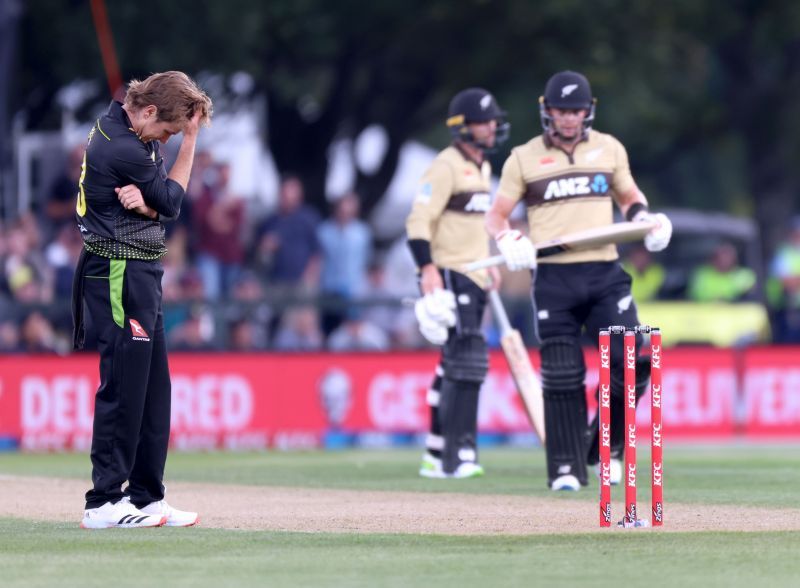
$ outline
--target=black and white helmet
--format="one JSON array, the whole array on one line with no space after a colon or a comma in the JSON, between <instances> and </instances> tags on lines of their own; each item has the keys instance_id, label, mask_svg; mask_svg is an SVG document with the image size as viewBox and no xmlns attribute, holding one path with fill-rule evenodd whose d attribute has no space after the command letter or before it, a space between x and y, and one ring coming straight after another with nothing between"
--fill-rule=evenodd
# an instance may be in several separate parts
<instances>
[{"instance_id":1,"label":"black and white helmet","mask_svg":"<svg viewBox=\"0 0 800 588\"><path fill-rule=\"evenodd\" d=\"M454 138L473 144L486 151L493 149L481 144L476 143L467 125L471 123L480 123L494 120L498 121L495 136L495 147L508 139L510 124L505 120L506 112L501 110L492 94L481 88L468 88L455 95L449 104L448 117L446 123Z\"/></svg>"},{"instance_id":2,"label":"black and white helmet","mask_svg":"<svg viewBox=\"0 0 800 588\"><path fill-rule=\"evenodd\" d=\"M587 114L583 122L583 136L587 134L591 128L594 120L596 103L596 99L592 96L591 87L587 78L583 75L577 72L566 70L553 75L546 84L544 94L539 100L540 106L540 116L543 129L547 134L552 130L552 118L546 110L550 108L567 109L586 109Z\"/></svg>"}]
</instances>

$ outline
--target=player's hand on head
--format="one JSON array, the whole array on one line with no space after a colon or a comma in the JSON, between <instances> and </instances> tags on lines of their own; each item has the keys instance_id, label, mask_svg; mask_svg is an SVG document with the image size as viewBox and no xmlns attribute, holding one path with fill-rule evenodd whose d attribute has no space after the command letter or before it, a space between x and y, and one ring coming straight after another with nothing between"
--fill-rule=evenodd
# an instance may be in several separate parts
<instances>
[{"instance_id":1,"label":"player's hand on head","mask_svg":"<svg viewBox=\"0 0 800 588\"><path fill-rule=\"evenodd\" d=\"M507 229L500 232L496 238L497 247L505 259L507 267L511 271L516 271L526 269L532 269L536 267L536 251L531 241L518 230L511 230Z\"/></svg>"},{"instance_id":2,"label":"player's hand on head","mask_svg":"<svg viewBox=\"0 0 800 588\"><path fill-rule=\"evenodd\" d=\"M645 235L644 239L644 243L647 250L653 252L663 251L668 245L670 241L672 233L672 224L668 217L662 213L654 213L644 210L634 215L633 221L641 221L654 223L656 226Z\"/></svg>"},{"instance_id":3,"label":"player's hand on head","mask_svg":"<svg viewBox=\"0 0 800 588\"><path fill-rule=\"evenodd\" d=\"M202 109L198 108L190 119L183 127L183 132L184 136L195 136L198 134L200 127L202 123L203 115Z\"/></svg>"}]
</instances>

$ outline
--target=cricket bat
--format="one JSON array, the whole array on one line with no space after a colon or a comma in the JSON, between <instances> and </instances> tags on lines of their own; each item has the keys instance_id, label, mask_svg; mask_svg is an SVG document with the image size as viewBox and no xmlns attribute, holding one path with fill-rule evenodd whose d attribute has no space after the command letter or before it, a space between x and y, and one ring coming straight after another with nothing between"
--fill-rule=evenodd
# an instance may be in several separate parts
<instances>
[{"instance_id":1,"label":"cricket bat","mask_svg":"<svg viewBox=\"0 0 800 588\"><path fill-rule=\"evenodd\" d=\"M547 257L568 251L588 249L612 243L621 243L640 240L652 229L657 225L655 223L643 221L621 222L564 235L560 237L533 244L538 258ZM506 259L501 255L497 255L465 265L463 271L467 273L489 267L504 264Z\"/></svg>"},{"instance_id":2,"label":"cricket bat","mask_svg":"<svg viewBox=\"0 0 800 588\"><path fill-rule=\"evenodd\" d=\"M489 290L489 297L496 321L500 331L502 348L518 391L522 399L528 418L544 446L546 436L544 421L543 394L539 378L535 373L531 364L527 349L522 340L519 331L512 328L499 294L496 290Z\"/></svg>"}]
</instances>

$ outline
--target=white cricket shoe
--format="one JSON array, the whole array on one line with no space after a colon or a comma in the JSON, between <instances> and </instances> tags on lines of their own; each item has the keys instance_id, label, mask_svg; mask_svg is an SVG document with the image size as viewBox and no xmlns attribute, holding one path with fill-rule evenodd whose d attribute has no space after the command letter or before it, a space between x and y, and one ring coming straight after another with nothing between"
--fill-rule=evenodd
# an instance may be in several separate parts
<instances>
[{"instance_id":1,"label":"white cricket shoe","mask_svg":"<svg viewBox=\"0 0 800 588\"><path fill-rule=\"evenodd\" d=\"M85 529L124 528L136 528L159 527L167 523L167 517L157 513L146 513L136 508L130 501L128 497L124 497L119 501L115 503L108 502L99 507L85 510L80 526Z\"/></svg>"},{"instance_id":2,"label":"white cricket shoe","mask_svg":"<svg viewBox=\"0 0 800 588\"><path fill-rule=\"evenodd\" d=\"M426 452L423 456L419 472L419 475L423 477L437 479L442 479L447 477L442 468L442 460Z\"/></svg>"},{"instance_id":3,"label":"white cricket shoe","mask_svg":"<svg viewBox=\"0 0 800 588\"><path fill-rule=\"evenodd\" d=\"M184 511L171 507L164 499L160 501L153 502L140 509L144 513L152 515L164 517L166 526L179 527L186 527L195 525L199 520L198 512Z\"/></svg>"},{"instance_id":4,"label":"white cricket shoe","mask_svg":"<svg viewBox=\"0 0 800 588\"><path fill-rule=\"evenodd\" d=\"M454 473L448 476L457 479L461 479L481 477L485 474L484 468L479 464L472 462L461 462Z\"/></svg>"},{"instance_id":5,"label":"white cricket shoe","mask_svg":"<svg viewBox=\"0 0 800 588\"><path fill-rule=\"evenodd\" d=\"M580 488L580 484L577 478L574 475L569 474L560 476L553 481L550 488L554 491L578 491Z\"/></svg>"},{"instance_id":6,"label":"white cricket shoe","mask_svg":"<svg viewBox=\"0 0 800 588\"><path fill-rule=\"evenodd\" d=\"M622 473L623 469L621 459L611 458L610 461L610 473L609 477L610 481L610 485L614 486L620 484L622 480ZM599 463L595 465L595 470L599 479L600 473L600 465Z\"/></svg>"}]
</instances>

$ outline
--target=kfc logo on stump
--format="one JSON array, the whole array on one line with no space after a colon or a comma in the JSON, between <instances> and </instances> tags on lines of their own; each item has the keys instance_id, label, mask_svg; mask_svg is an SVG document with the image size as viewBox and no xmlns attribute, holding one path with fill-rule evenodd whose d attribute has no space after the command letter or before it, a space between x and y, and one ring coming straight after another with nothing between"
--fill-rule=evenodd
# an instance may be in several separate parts
<instances>
[{"instance_id":1,"label":"kfc logo on stump","mask_svg":"<svg viewBox=\"0 0 800 588\"><path fill-rule=\"evenodd\" d=\"M149 342L150 340L149 336L143 327L139 323L136 319L130 318L129 320L130 328L131 326L132 339L136 341L142 341Z\"/></svg>"},{"instance_id":2,"label":"kfc logo on stump","mask_svg":"<svg viewBox=\"0 0 800 588\"><path fill-rule=\"evenodd\" d=\"M604 447L610 447L610 424L606 423L601 423L601 445Z\"/></svg>"},{"instance_id":3,"label":"kfc logo on stump","mask_svg":"<svg viewBox=\"0 0 800 588\"><path fill-rule=\"evenodd\" d=\"M653 486L662 486L663 472L663 467L661 462L655 462L652 467L652 478L653 476L652 482Z\"/></svg>"},{"instance_id":4,"label":"kfc logo on stump","mask_svg":"<svg viewBox=\"0 0 800 588\"><path fill-rule=\"evenodd\" d=\"M607 345L600 345L600 350L601 368L609 368L610 364L610 347Z\"/></svg>"},{"instance_id":5,"label":"kfc logo on stump","mask_svg":"<svg viewBox=\"0 0 800 588\"><path fill-rule=\"evenodd\" d=\"M602 384L600 387L600 400L602 408L610 408L610 386L607 384Z\"/></svg>"},{"instance_id":6,"label":"kfc logo on stump","mask_svg":"<svg viewBox=\"0 0 800 588\"><path fill-rule=\"evenodd\" d=\"M651 434L651 444L654 448L658 447L658 448L662 447L662 424L653 424Z\"/></svg>"}]
</instances>

